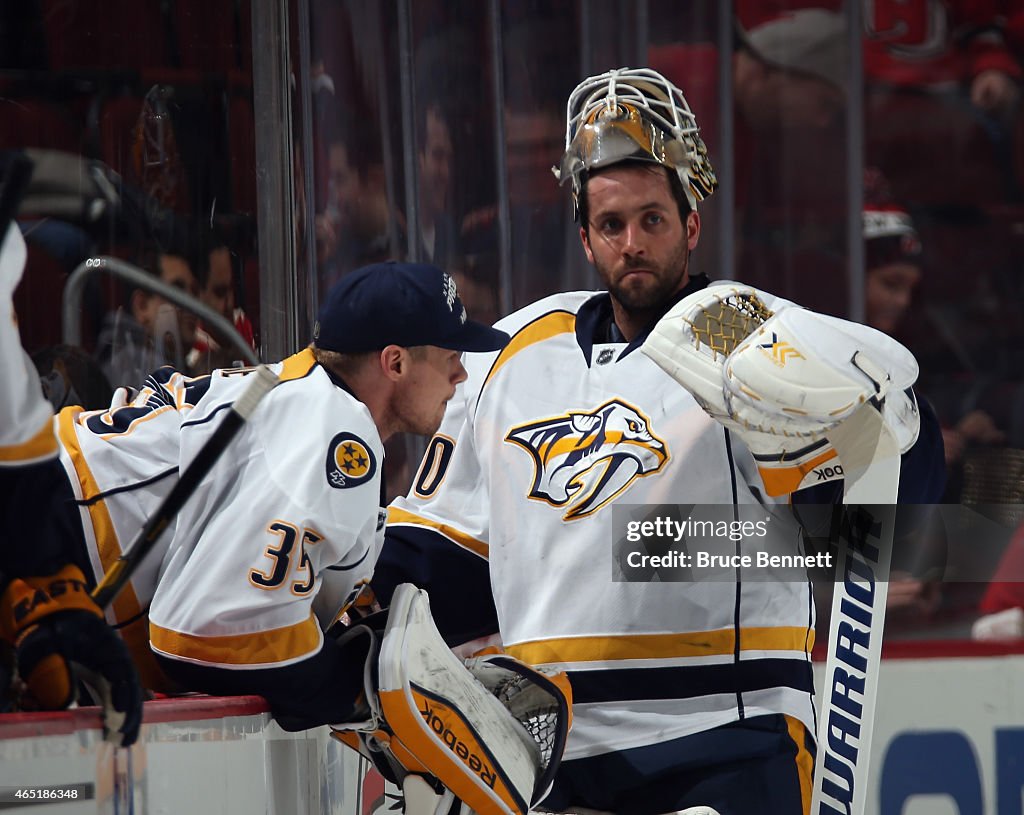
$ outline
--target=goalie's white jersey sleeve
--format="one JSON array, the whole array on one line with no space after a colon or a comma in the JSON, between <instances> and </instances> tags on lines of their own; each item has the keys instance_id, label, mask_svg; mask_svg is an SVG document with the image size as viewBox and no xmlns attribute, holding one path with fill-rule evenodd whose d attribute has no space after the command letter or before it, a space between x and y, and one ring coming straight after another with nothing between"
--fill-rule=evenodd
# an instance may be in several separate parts
<instances>
[{"instance_id":1,"label":"goalie's white jersey sleeve","mask_svg":"<svg viewBox=\"0 0 1024 815\"><path fill-rule=\"evenodd\" d=\"M612 532L612 509L623 505L717 507L727 514L754 511L767 518L794 553L799 552L799 532L784 503L765 498L751 454L632 343L593 343L598 323L611 318L607 293L572 293L547 298L497 324L513 337L504 351L467 358L468 379L450 405L439 435L431 442L411 492L390 507L388 537L425 540L486 558L502 643L511 654L530 663L567 669L574 690L574 723L565 757L576 758L662 742L759 714L787 714L814 728L810 661L815 615L808 581L755 581L627 582L618 572ZM757 540L736 544L740 551L755 551Z\"/></svg>"},{"instance_id":2,"label":"goalie's white jersey sleeve","mask_svg":"<svg viewBox=\"0 0 1024 815\"><path fill-rule=\"evenodd\" d=\"M380 504L383 446L368 410L318 365L309 349L275 366L281 378L212 469L181 513L164 561L150 613L151 645L161 655L195 664L237 669L285 666L313 655L323 643L322 627L369 577L383 540L384 514ZM223 412L245 387L244 376L218 370L208 393L181 425L181 467L187 466L214 430ZM326 615L322 621L315 614L314 599Z\"/></svg>"}]
</instances>

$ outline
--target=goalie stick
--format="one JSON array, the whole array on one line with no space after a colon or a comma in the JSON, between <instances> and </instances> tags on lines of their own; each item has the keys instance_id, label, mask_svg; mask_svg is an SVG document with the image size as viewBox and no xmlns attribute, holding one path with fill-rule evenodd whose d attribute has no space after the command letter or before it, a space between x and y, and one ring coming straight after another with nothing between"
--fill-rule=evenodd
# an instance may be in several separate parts
<instances>
[{"instance_id":1,"label":"goalie stick","mask_svg":"<svg viewBox=\"0 0 1024 815\"><path fill-rule=\"evenodd\" d=\"M125 552L113 565L93 591L92 598L104 610L126 584L140 563L153 548L166 528L195 491L202 479L220 457L230 442L250 417L260 401L277 384L278 378L267 366L262 365L254 369L251 381L230 408L216 429L181 475L177 483L146 523Z\"/></svg>"},{"instance_id":2,"label":"goalie stick","mask_svg":"<svg viewBox=\"0 0 1024 815\"><path fill-rule=\"evenodd\" d=\"M820 719L811 808L813 815L863 815L867 810L867 791L883 632L900 465L900 449L877 409L865 404L848 421L827 434L844 467L844 504L856 505L844 536L846 543L838 548Z\"/></svg>"}]
</instances>

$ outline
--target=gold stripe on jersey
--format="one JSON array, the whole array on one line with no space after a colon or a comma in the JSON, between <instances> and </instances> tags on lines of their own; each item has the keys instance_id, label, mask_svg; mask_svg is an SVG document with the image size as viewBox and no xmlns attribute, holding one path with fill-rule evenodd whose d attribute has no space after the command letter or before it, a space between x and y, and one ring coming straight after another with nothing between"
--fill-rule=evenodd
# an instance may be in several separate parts
<instances>
[{"instance_id":1,"label":"gold stripe on jersey","mask_svg":"<svg viewBox=\"0 0 1024 815\"><path fill-rule=\"evenodd\" d=\"M796 759L803 815L809 815L811 807L812 789L812 775L815 759L810 753L807 747L806 727L801 721L789 715L784 715L788 733L797 748Z\"/></svg>"},{"instance_id":2,"label":"gold stripe on jersey","mask_svg":"<svg viewBox=\"0 0 1024 815\"><path fill-rule=\"evenodd\" d=\"M274 629L250 633L218 636L202 636L169 630L150 622L150 641L154 650L171 658L180 658L212 665L235 665L253 668L292 661L308 656L318 650L322 642L321 628L313 615L299 623Z\"/></svg>"},{"instance_id":3,"label":"gold stripe on jersey","mask_svg":"<svg viewBox=\"0 0 1024 815\"><path fill-rule=\"evenodd\" d=\"M432 528L455 543L485 559L489 559L489 546L467 534L450 526L399 508L392 506L388 508L388 524L402 524Z\"/></svg>"},{"instance_id":4,"label":"gold stripe on jersey","mask_svg":"<svg viewBox=\"0 0 1024 815\"><path fill-rule=\"evenodd\" d=\"M736 647L735 628L701 632L631 635L590 636L538 640L505 646L505 651L530 665L547 664L612 661L636 659L664 659L732 655ZM805 627L780 626L776 627L745 627L740 629L740 644L743 651L795 651L809 653L813 647L814 631Z\"/></svg>"},{"instance_id":5,"label":"gold stripe on jersey","mask_svg":"<svg viewBox=\"0 0 1024 815\"><path fill-rule=\"evenodd\" d=\"M565 311L554 311L543 315L525 326L516 333L494 361L481 388L481 391L496 373L519 352L532 345L563 333L570 333L575 331L576 315Z\"/></svg>"},{"instance_id":6,"label":"gold stripe on jersey","mask_svg":"<svg viewBox=\"0 0 1024 815\"><path fill-rule=\"evenodd\" d=\"M100 494L101 490L82 452L74 426L78 415L84 411L78 406L63 409L59 414L58 433L61 442L71 460L78 478L83 500L90 501ZM95 537L97 550L104 573L95 577L99 580L108 572L122 555L122 550L111 518L104 499L99 499L87 505ZM138 616L143 610L130 583L111 602L117 621L124 621Z\"/></svg>"},{"instance_id":7,"label":"gold stripe on jersey","mask_svg":"<svg viewBox=\"0 0 1024 815\"><path fill-rule=\"evenodd\" d=\"M54 435L52 423L52 417L48 416L41 429L28 440L17 444L0 446L0 462L14 464L31 463L55 456L58 450L57 441Z\"/></svg>"},{"instance_id":8,"label":"gold stripe on jersey","mask_svg":"<svg viewBox=\"0 0 1024 815\"><path fill-rule=\"evenodd\" d=\"M305 377L317 363L313 353L312 348L307 348L281 361L282 367L279 378L281 382Z\"/></svg>"},{"instance_id":9,"label":"gold stripe on jersey","mask_svg":"<svg viewBox=\"0 0 1024 815\"><path fill-rule=\"evenodd\" d=\"M116 622L133 621L119 629L119 633L131 653L143 684L147 688L159 691L172 690L173 686L160 669L149 647L145 615L132 585L129 581L111 603ZM73 406L63 409L58 415L58 435L63 446L71 460L78 478L83 499L88 500L98 495L101 491L81 450L74 427L78 415L84 412L81 407ZM95 576L100 581L122 555L122 549L105 501L101 499L87 506L103 574Z\"/></svg>"}]
</instances>

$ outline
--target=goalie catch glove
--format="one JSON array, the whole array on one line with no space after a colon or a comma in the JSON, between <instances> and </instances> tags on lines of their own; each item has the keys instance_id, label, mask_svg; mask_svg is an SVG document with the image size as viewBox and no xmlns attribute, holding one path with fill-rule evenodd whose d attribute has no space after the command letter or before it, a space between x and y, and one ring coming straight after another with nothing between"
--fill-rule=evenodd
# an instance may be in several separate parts
<instances>
[{"instance_id":1,"label":"goalie catch glove","mask_svg":"<svg viewBox=\"0 0 1024 815\"><path fill-rule=\"evenodd\" d=\"M907 348L876 329L787 304L772 312L755 288L733 284L717 284L691 294L675 305L656 325L640 349L690 393L708 414L738 435L750 448L769 496L784 495L807 486L844 477L840 460L826 436L864 406L878 411L903 453L916 441L920 420L910 387L918 376L917 362Z\"/></svg>"},{"instance_id":2,"label":"goalie catch glove","mask_svg":"<svg viewBox=\"0 0 1024 815\"><path fill-rule=\"evenodd\" d=\"M86 685L97 704L102 704L105 738L118 746L130 746L137 738L142 720L143 694L135 669L124 643L106 623L101 612L89 595L84 577L78 567L67 565L54 575L10 580L0 598L0 636L16 648L17 669L26 687L23 701L28 707L44 710L62 710L79 700L79 683Z\"/></svg>"},{"instance_id":3,"label":"goalie catch glove","mask_svg":"<svg viewBox=\"0 0 1024 815\"><path fill-rule=\"evenodd\" d=\"M500 653L480 656L465 660L465 666L477 681L502 703L515 720L530 734L540 751L540 764L545 770L536 780L532 803L536 803L546 797L553 783L565 745L566 738L572 722L571 698L572 693L568 678L564 672L532 667L507 654Z\"/></svg>"},{"instance_id":4,"label":"goalie catch glove","mask_svg":"<svg viewBox=\"0 0 1024 815\"><path fill-rule=\"evenodd\" d=\"M426 592L404 583L394 593L379 650L371 649L365 672L364 721L332 725L339 739L369 757L382 773L399 783L410 773L432 778L480 815L523 815L547 794L561 758L570 719L570 694L564 674L548 676L506 655L478 658L465 664L451 652L433 624ZM358 626L345 636L377 636L365 626Z\"/></svg>"}]
</instances>

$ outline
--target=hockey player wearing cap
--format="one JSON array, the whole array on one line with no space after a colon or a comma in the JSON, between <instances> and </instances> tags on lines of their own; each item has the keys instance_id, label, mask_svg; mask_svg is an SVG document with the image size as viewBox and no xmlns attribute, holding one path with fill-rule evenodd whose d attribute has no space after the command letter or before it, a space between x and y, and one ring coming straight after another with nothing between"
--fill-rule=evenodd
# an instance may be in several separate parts
<instances>
[{"instance_id":1,"label":"hockey player wearing cap","mask_svg":"<svg viewBox=\"0 0 1024 815\"><path fill-rule=\"evenodd\" d=\"M302 709L321 722L344 720L362 683L360 671L351 674L352 694L336 686L340 652L323 644L322 630L371 573L384 530L380 504L384 440L397 432L431 434L438 426L446 404L465 375L460 352L500 349L506 335L465 319L452 279L435 267L391 263L365 267L343 278L327 295L314 328L312 346L276 366L280 381L233 444L234 454L223 456L178 518L150 611L150 643L165 671L187 688L229 693L250 692L268 696L276 712L300 719ZM191 409L180 425L180 459L188 461L214 426L217 414L237 397L246 377L228 368L189 385ZM325 687L331 688L329 704L318 698ZM301 675L305 693L293 693Z\"/></svg>"},{"instance_id":2,"label":"hockey player wearing cap","mask_svg":"<svg viewBox=\"0 0 1024 815\"><path fill-rule=\"evenodd\" d=\"M371 585L385 604L395 584L411 581L430 590L437 626L452 645L498 632L506 652L532 664L566 669L573 688L574 720L564 759L543 809L654 814L710 805L722 813L806 813L810 806L815 717L810 657L814 636L814 608L807 580L726 580L632 581L624 573L612 510L623 506L680 504L708 512L724 506L729 518L769 517L775 540L798 552L799 528L788 507L792 493L843 473L826 433L870 401L894 430L904 457L905 500L934 500L915 479L917 468L942 465L934 419L919 415L908 388L917 370L907 350L875 331L811 313L750 287L712 283L689 263L702 231L697 206L718 183L682 92L655 71L622 69L589 78L576 87L568 102L565 153L555 176L573 186L583 250L607 289L546 297L497 323L513 337L504 349L467 360L468 379L454 397L407 496L392 503L384 549ZM740 316L728 348L693 340L699 310L705 326L728 308ZM773 341L739 342L785 314L784 329L808 343L781 349ZM792 354L814 361L816 377L791 389L788 369L800 369ZM750 553L753 540L730 543L729 553ZM735 371L722 364L738 342ZM805 405L785 404L798 391Z\"/></svg>"},{"instance_id":3,"label":"hockey player wearing cap","mask_svg":"<svg viewBox=\"0 0 1024 815\"><path fill-rule=\"evenodd\" d=\"M383 442L395 432L434 433L457 386L465 377L461 352L498 350L509 340L507 334L468 319L452 278L434 266L390 263L360 268L332 287L320 311L310 347L272 367L277 380L206 475L107 612L121 632L146 625L156 661L181 690L264 695L280 725L293 730L333 723L398 780L412 774L437 780L486 815L523 814L547 787L562 752L570 712L558 681L507 658L484 658L465 665L451 654L432 625L426 594L409 585L399 591L386 621L327 632L369 578L383 538ZM97 411L66 407L57 418L55 441L36 380L13 375L30 368L13 331L0 332L0 354L14 362L0 410L16 418L0 435L0 476L9 460L27 464L47 458L56 466L47 487L53 518L35 530L35 562L50 543L77 562L46 581L10 580L0 606L0 635L17 636L25 671L42 659L43 680L56 687L58 655L74 672L89 669L113 687L106 721L121 744L134 741L141 721L141 693L125 646L104 624L88 592L117 564L119 554L198 455L228 409L237 404L255 369L223 369L192 379L166 367L153 373L135 397ZM24 263L23 242L0 258L0 285L6 277L8 254ZM544 738L530 736L523 721L544 721Z\"/></svg>"},{"instance_id":4,"label":"hockey player wearing cap","mask_svg":"<svg viewBox=\"0 0 1024 815\"><path fill-rule=\"evenodd\" d=\"M466 375L461 352L499 351L509 339L506 333L468 320L452 277L430 265L382 263L351 272L330 290L320 310L310 347L274 367L280 380L245 424L229 454L221 457L178 516L150 608L150 644L165 672L185 688L217 694L258 694L266 698L278 723L290 730L329 724L397 781L408 782L411 776L433 779L484 815L523 815L547 788L560 758L570 715L559 681L505 657L484 659L465 665L449 651L432 625L426 593L408 585L399 587L385 622L346 624L341 617L370 577L383 541L386 513L382 506L384 441L397 431L429 435L438 429L447 404ZM235 400L246 376L227 370L214 372L180 428L181 460L188 461L210 433L215 416ZM523 723L544 721L543 735L534 738Z\"/></svg>"}]
</instances>

